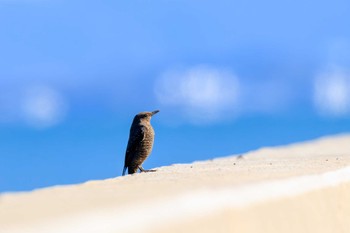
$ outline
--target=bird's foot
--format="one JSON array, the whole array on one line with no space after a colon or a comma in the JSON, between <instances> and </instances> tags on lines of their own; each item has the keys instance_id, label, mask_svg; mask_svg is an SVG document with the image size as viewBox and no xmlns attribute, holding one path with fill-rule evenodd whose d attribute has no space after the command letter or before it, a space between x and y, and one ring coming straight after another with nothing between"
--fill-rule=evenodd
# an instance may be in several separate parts
<instances>
[{"instance_id":1,"label":"bird's foot","mask_svg":"<svg viewBox=\"0 0 350 233\"><path fill-rule=\"evenodd\" d=\"M139 167L140 171L143 172L156 172L156 170L155 169L151 169L147 170L140 166Z\"/></svg>"},{"instance_id":2,"label":"bird's foot","mask_svg":"<svg viewBox=\"0 0 350 233\"><path fill-rule=\"evenodd\" d=\"M158 170L154 169L150 169L142 171L143 172L156 172Z\"/></svg>"}]
</instances>

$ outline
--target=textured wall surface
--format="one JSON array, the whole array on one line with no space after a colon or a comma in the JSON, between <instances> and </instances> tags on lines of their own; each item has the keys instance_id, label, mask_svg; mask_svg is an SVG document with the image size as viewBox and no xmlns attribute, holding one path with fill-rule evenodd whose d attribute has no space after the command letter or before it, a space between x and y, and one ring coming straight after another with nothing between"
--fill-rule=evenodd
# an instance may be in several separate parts
<instances>
[{"instance_id":1,"label":"textured wall surface","mask_svg":"<svg viewBox=\"0 0 350 233\"><path fill-rule=\"evenodd\" d=\"M177 164L167 167L158 168L157 172L131 175L74 185L50 187L29 192L19 193L5 193L0 196L0 228L2 233L33 232L37 233L78 232L215 232L348 232L350 226L350 135L341 135L275 148L264 148L238 156L225 157L207 161L195 162L191 164Z\"/></svg>"}]
</instances>

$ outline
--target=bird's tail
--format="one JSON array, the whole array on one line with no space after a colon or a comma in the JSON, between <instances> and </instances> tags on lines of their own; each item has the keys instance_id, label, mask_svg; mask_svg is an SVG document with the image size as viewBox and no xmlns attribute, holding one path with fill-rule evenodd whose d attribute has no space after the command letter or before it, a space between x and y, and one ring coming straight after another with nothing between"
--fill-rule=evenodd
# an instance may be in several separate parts
<instances>
[{"instance_id":1,"label":"bird's tail","mask_svg":"<svg viewBox=\"0 0 350 233\"><path fill-rule=\"evenodd\" d=\"M127 168L128 167L124 166L122 176L124 176Z\"/></svg>"}]
</instances>

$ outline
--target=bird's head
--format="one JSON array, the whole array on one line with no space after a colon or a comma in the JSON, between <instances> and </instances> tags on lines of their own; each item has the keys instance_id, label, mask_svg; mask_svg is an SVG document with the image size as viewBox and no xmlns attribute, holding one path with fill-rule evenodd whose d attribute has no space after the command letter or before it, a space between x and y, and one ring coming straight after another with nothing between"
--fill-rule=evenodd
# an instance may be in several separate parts
<instances>
[{"instance_id":1,"label":"bird's head","mask_svg":"<svg viewBox=\"0 0 350 233\"><path fill-rule=\"evenodd\" d=\"M150 121L151 117L160 111L158 110L154 110L156 111L148 112L141 112L136 115L135 118L136 119L140 121Z\"/></svg>"}]
</instances>

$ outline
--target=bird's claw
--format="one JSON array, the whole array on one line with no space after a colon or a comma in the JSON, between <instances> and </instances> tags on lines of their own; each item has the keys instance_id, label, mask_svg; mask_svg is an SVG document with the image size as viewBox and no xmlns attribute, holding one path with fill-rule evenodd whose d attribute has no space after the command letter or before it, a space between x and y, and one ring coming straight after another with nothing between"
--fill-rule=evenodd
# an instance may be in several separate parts
<instances>
[{"instance_id":1,"label":"bird's claw","mask_svg":"<svg viewBox=\"0 0 350 233\"><path fill-rule=\"evenodd\" d=\"M151 169L142 171L143 172L154 172L158 171L154 169Z\"/></svg>"},{"instance_id":2,"label":"bird's claw","mask_svg":"<svg viewBox=\"0 0 350 233\"><path fill-rule=\"evenodd\" d=\"M155 169L151 169L147 170L141 167L139 167L140 171L143 172L155 172L156 170Z\"/></svg>"}]
</instances>

